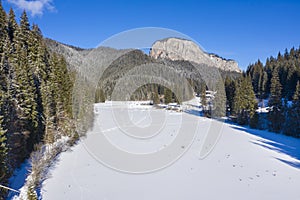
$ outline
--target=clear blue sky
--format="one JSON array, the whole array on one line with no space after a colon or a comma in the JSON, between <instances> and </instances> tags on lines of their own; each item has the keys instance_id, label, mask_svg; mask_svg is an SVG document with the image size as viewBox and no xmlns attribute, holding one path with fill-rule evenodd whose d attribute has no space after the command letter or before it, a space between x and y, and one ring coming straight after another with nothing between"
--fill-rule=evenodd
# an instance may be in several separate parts
<instances>
[{"instance_id":1,"label":"clear blue sky","mask_svg":"<svg viewBox=\"0 0 300 200\"><path fill-rule=\"evenodd\" d=\"M289 49L294 46L298 48L300 44L300 1L284 0L286 1L271 0L261 1L257 0L253 1L240 1L228 0L224 1L202 0L185 0L179 1L173 0L150 0L144 1L140 0L132 1L119 0L113 1L89 0L80 1L72 0L38 0L45 3L44 7L41 7L42 4L26 4L25 0L2 0L6 11L11 7L15 8L18 18L23 8L27 9L30 17L30 21L38 24L42 30L44 36L57 40L64 43L86 48L96 47L102 41L115 34L130 29L144 27L162 27L176 30L185 34L196 40L206 51L214 53L226 58L230 58L237 61L244 70L249 64L255 62L258 58L265 62L266 57L271 55L276 56L279 50L283 52L285 48Z\"/></svg>"}]
</instances>

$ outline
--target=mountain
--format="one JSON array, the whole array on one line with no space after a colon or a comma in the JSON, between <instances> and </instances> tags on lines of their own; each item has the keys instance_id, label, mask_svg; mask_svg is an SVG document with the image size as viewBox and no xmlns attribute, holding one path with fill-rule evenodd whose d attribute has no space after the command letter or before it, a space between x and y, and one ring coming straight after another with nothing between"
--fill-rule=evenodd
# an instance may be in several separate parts
<instances>
[{"instance_id":1,"label":"mountain","mask_svg":"<svg viewBox=\"0 0 300 200\"><path fill-rule=\"evenodd\" d=\"M222 70L226 71L241 72L236 61L232 60L225 59L214 54L210 54L203 51L197 44L192 41L178 38L168 38L162 40L156 41L153 45L150 54L150 56L156 59L162 58L162 59L179 60L183 60L193 62L200 64L205 64L212 67L216 67Z\"/></svg>"},{"instance_id":2,"label":"mountain","mask_svg":"<svg viewBox=\"0 0 300 200\"><path fill-rule=\"evenodd\" d=\"M171 75L174 71L180 78L188 81L194 91L199 94L204 84L208 79L217 80L221 77L229 76L232 77L240 76L240 71L235 61L223 59L217 56L203 52L196 44L191 41L174 38L167 39L155 42L151 50L150 55L145 54L143 51L135 49L125 49L119 50L107 47L100 47L93 49L83 49L63 44L49 39L45 40L49 48L55 52L64 55L70 70L74 70L86 77L91 81L95 88L99 89L99 93L104 94L106 100L112 100L112 94L118 81L125 77L130 73L139 73L140 76L146 73L147 69L153 68L152 73L156 73L153 77L159 77L163 76L169 78L176 78L175 74ZM135 92L139 93L121 100L141 100L149 99L152 93L157 93L162 96L160 88L149 86L142 86ZM159 84L169 88L179 86L185 91L189 91L188 86L179 82L169 85ZM129 79L126 84L130 86L136 85L137 80ZM188 100L193 96L186 94L180 100ZM175 56L182 52L182 60L179 56ZM178 52L173 54L165 52ZM207 88L214 89L211 85Z\"/></svg>"}]
</instances>

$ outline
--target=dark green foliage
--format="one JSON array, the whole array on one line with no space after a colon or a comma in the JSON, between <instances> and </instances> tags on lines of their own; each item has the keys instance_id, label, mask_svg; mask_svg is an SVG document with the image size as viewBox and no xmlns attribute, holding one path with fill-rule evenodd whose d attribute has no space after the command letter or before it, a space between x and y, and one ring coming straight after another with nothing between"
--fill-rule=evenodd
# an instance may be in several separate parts
<instances>
[{"instance_id":1,"label":"dark green foliage","mask_svg":"<svg viewBox=\"0 0 300 200\"><path fill-rule=\"evenodd\" d=\"M286 123L286 124L283 131L286 135L289 135L295 137L300 137L300 83L298 80L294 96L293 97L293 103L291 107L287 110Z\"/></svg>"},{"instance_id":2,"label":"dark green foliage","mask_svg":"<svg viewBox=\"0 0 300 200\"><path fill-rule=\"evenodd\" d=\"M234 80L228 77L226 77L225 82L225 87L226 97L227 103L226 101L227 114L230 115L228 114L233 114L232 111L233 111L234 103L234 99L236 87L235 82Z\"/></svg>"},{"instance_id":3,"label":"dark green foliage","mask_svg":"<svg viewBox=\"0 0 300 200\"><path fill-rule=\"evenodd\" d=\"M35 24L31 29L26 12L23 12L19 25L17 24L13 10L11 9L7 17L0 3L0 108L0 184L6 185L7 181L13 170L21 164L30 154L34 150L34 146L41 142L51 143L63 135L72 135L74 128L74 123L72 119L72 109L71 104L73 81L67 69L67 64L63 57L49 52L44 43L43 37L39 28ZM4 198L1 192L0 199Z\"/></svg>"},{"instance_id":4,"label":"dark green foliage","mask_svg":"<svg viewBox=\"0 0 300 200\"><path fill-rule=\"evenodd\" d=\"M270 123L270 125L269 129L272 131L276 132L280 132L282 128L282 125L284 121L283 113L283 109L281 97L281 90L282 86L281 86L278 74L277 67L273 72L271 81L270 96L269 103L270 111L268 115Z\"/></svg>"},{"instance_id":5,"label":"dark green foliage","mask_svg":"<svg viewBox=\"0 0 300 200\"><path fill-rule=\"evenodd\" d=\"M234 112L236 113L237 117L237 122L242 125L249 124L249 120L253 117L257 108L257 103L255 97L255 96L251 82L250 77L242 77L241 79L237 80L236 87L236 89L234 99Z\"/></svg>"},{"instance_id":6,"label":"dark green foliage","mask_svg":"<svg viewBox=\"0 0 300 200\"><path fill-rule=\"evenodd\" d=\"M259 61L249 66L246 73L251 77L253 87L257 97L262 103L265 98L269 97L269 103L270 111L266 117L259 116L259 123L264 124L263 120L268 119L270 131L279 132L292 136L299 137L298 132L299 134L300 126L297 111L297 104L294 99L297 92L296 87L297 83L300 79L300 49L296 49L292 47L289 52L286 48L284 55L279 52L276 58L272 57L272 56L266 60L265 66ZM291 107L288 106L287 101L291 101L292 99L293 103ZM285 99L285 104L283 105L282 99Z\"/></svg>"},{"instance_id":7,"label":"dark green foliage","mask_svg":"<svg viewBox=\"0 0 300 200\"><path fill-rule=\"evenodd\" d=\"M169 103L173 102L172 93L172 91L171 90L167 88L166 90L165 88L164 96L164 100L165 104L169 104Z\"/></svg>"},{"instance_id":8,"label":"dark green foliage","mask_svg":"<svg viewBox=\"0 0 300 200\"><path fill-rule=\"evenodd\" d=\"M247 70L247 75L251 76L252 83L256 94L259 99L266 98L270 94L271 86L271 81L273 73L275 69L277 70L280 83L282 85L281 92L281 98L286 98L291 101L292 99L297 82L300 78L300 49L296 49L293 47L290 51L286 50L283 57L280 51L276 58L272 57L268 58L264 67L260 60L254 64L250 65Z\"/></svg>"},{"instance_id":9,"label":"dark green foliage","mask_svg":"<svg viewBox=\"0 0 300 200\"><path fill-rule=\"evenodd\" d=\"M224 86L223 80L219 80L216 82L215 89L216 93L214 96L212 103L213 107L213 111L211 113L211 117L213 118L217 118L226 116L226 94Z\"/></svg>"},{"instance_id":10,"label":"dark green foliage","mask_svg":"<svg viewBox=\"0 0 300 200\"><path fill-rule=\"evenodd\" d=\"M259 128L260 127L259 124L259 114L255 112L253 116L250 118L249 122L249 126L252 128Z\"/></svg>"},{"instance_id":11,"label":"dark green foliage","mask_svg":"<svg viewBox=\"0 0 300 200\"><path fill-rule=\"evenodd\" d=\"M159 96L157 92L154 92L153 95L153 99L152 97L153 103L153 104L157 104L155 105L160 104L160 100Z\"/></svg>"},{"instance_id":12,"label":"dark green foliage","mask_svg":"<svg viewBox=\"0 0 300 200\"><path fill-rule=\"evenodd\" d=\"M4 130L3 125L3 118L4 117L0 116L0 184L2 184L6 183L6 181L8 170L7 162L8 154L7 141L6 134L6 130ZM0 197L1 199L1 195Z\"/></svg>"},{"instance_id":13,"label":"dark green foliage","mask_svg":"<svg viewBox=\"0 0 300 200\"><path fill-rule=\"evenodd\" d=\"M202 84L200 94L202 108L203 116L208 117L210 117L211 116L209 112L210 111L208 105L207 106L206 90L206 85L204 84Z\"/></svg>"},{"instance_id":14,"label":"dark green foliage","mask_svg":"<svg viewBox=\"0 0 300 200\"><path fill-rule=\"evenodd\" d=\"M105 95L102 89L101 88L97 88L95 94L95 103L105 102L106 98L105 99Z\"/></svg>"}]
</instances>

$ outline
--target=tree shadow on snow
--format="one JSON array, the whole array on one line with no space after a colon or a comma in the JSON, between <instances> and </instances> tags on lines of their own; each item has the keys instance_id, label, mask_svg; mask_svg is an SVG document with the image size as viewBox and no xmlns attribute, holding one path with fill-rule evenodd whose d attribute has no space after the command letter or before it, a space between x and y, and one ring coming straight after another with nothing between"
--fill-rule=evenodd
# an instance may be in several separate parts
<instances>
[{"instance_id":1,"label":"tree shadow on snow","mask_svg":"<svg viewBox=\"0 0 300 200\"><path fill-rule=\"evenodd\" d=\"M293 158L297 160L295 161L287 160L280 158L274 158L290 166L295 168L300 169L300 139L295 138L284 135L266 131L264 130L251 129L246 127L244 127L230 126L234 129L238 130L243 131L252 135L258 136L262 138L251 142L254 144L273 151L288 155Z\"/></svg>"},{"instance_id":2,"label":"tree shadow on snow","mask_svg":"<svg viewBox=\"0 0 300 200\"><path fill-rule=\"evenodd\" d=\"M199 110L191 109L186 110L184 111L185 113L197 116L200 116L198 117L202 116L202 114Z\"/></svg>"}]
</instances>

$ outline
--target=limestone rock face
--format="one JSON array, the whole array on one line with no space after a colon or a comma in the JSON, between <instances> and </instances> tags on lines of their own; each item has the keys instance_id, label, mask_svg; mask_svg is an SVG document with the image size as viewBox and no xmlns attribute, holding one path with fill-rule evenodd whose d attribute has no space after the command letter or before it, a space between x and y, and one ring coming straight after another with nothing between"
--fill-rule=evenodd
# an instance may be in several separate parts
<instances>
[{"instance_id":1,"label":"limestone rock face","mask_svg":"<svg viewBox=\"0 0 300 200\"><path fill-rule=\"evenodd\" d=\"M200 64L205 64L209 66L220 68L221 70L228 71L241 72L236 61L232 60L228 60L220 57L214 54L209 54L205 52L196 44L192 41L183 39L175 38L168 38L166 39L157 41L153 44L150 52L150 56L155 59L169 59L174 61L177 60L183 60L193 62Z\"/></svg>"}]
</instances>

